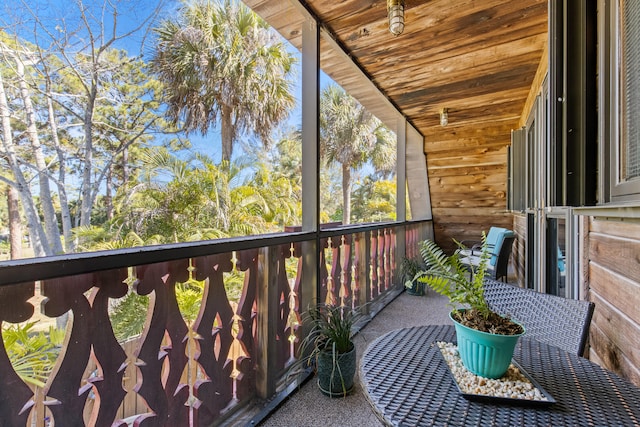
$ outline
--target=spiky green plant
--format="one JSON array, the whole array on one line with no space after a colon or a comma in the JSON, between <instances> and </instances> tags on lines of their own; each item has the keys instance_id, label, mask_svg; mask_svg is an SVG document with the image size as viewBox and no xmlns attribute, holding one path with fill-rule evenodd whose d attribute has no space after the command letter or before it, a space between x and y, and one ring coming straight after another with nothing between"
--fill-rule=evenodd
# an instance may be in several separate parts
<instances>
[{"instance_id":1,"label":"spiky green plant","mask_svg":"<svg viewBox=\"0 0 640 427\"><path fill-rule=\"evenodd\" d=\"M311 350L311 357L317 355L317 352L325 350L332 351L339 353L345 353L352 349L351 332L352 327L359 317L359 312L345 307L323 304L314 306L310 306L302 321L310 325L310 331L301 344L300 351L304 354L307 350Z\"/></svg>"},{"instance_id":2,"label":"spiky green plant","mask_svg":"<svg viewBox=\"0 0 640 427\"><path fill-rule=\"evenodd\" d=\"M50 327L48 333L41 331L37 332L33 331L36 321L13 325L3 328L2 335L6 351L16 373L23 381L38 387L43 387L55 364L64 336L64 331Z\"/></svg>"},{"instance_id":3,"label":"spiky green plant","mask_svg":"<svg viewBox=\"0 0 640 427\"><path fill-rule=\"evenodd\" d=\"M406 288L411 288L412 282L416 279L416 275L423 272L423 265L419 260L411 258L403 257L401 262L400 273L405 284Z\"/></svg>"},{"instance_id":4,"label":"spiky green plant","mask_svg":"<svg viewBox=\"0 0 640 427\"><path fill-rule=\"evenodd\" d=\"M448 297L451 305L456 309L461 305L474 309L484 317L489 317L490 309L484 297L483 283L488 267L488 262L491 256L487 248L486 236L483 232L482 241L482 247L478 267L469 267L461 262L459 251L455 251L451 256L447 256L439 246L433 240L427 240L420 242L420 253L428 267L418 279L440 294ZM454 239L460 249L465 249L464 245Z\"/></svg>"},{"instance_id":5,"label":"spiky green plant","mask_svg":"<svg viewBox=\"0 0 640 427\"><path fill-rule=\"evenodd\" d=\"M334 384L340 386L342 390L334 395L321 388L326 393L333 397L339 395L346 396L349 391L348 385L352 380L349 371L343 372L343 364L339 361L355 348L351 338L352 327L362 316L362 306L356 309L348 307L325 304L311 305L302 317L303 323L302 330L307 332L298 349L298 359L289 365L287 376L300 374L312 367L318 368L319 386L322 378L329 380L329 390L335 391Z\"/></svg>"}]
</instances>

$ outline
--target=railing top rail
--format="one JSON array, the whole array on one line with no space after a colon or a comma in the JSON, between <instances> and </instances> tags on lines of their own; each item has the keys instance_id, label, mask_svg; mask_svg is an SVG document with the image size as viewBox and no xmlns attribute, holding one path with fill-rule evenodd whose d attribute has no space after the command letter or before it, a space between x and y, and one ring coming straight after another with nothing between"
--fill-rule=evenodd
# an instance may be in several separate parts
<instances>
[{"instance_id":1,"label":"railing top rail","mask_svg":"<svg viewBox=\"0 0 640 427\"><path fill-rule=\"evenodd\" d=\"M66 276L83 273L127 267L217 254L299 242L314 239L316 234L312 232L296 232L292 233L277 233L253 236L248 236L172 244L127 248L114 250L87 252L0 262L0 286Z\"/></svg>"},{"instance_id":2,"label":"railing top rail","mask_svg":"<svg viewBox=\"0 0 640 427\"><path fill-rule=\"evenodd\" d=\"M114 250L77 253L38 258L32 258L0 262L0 287L15 284L112 269L218 254L313 240L317 237L328 237L343 234L363 232L386 228L430 222L426 221L389 222L363 225L352 225L313 232L287 232L219 239L213 240L162 245L127 248Z\"/></svg>"},{"instance_id":3,"label":"railing top rail","mask_svg":"<svg viewBox=\"0 0 640 427\"><path fill-rule=\"evenodd\" d=\"M346 234L360 233L370 231L378 230L382 229L407 225L409 223L399 222L381 222L377 223L370 223L354 225L338 225L320 229L320 238L331 237Z\"/></svg>"}]
</instances>

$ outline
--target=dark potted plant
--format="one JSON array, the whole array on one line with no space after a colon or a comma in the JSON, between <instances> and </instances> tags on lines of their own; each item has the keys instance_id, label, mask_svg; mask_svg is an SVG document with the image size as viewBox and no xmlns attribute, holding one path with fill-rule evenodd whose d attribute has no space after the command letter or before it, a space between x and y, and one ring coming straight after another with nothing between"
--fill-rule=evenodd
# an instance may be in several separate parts
<instances>
[{"instance_id":1,"label":"dark potted plant","mask_svg":"<svg viewBox=\"0 0 640 427\"><path fill-rule=\"evenodd\" d=\"M359 311L344 307L321 304L309 308L304 317L304 321L308 326L309 334L302 340L299 350L300 357L298 362L308 366L315 362L319 389L326 395L332 397L342 397L348 395L353 389L356 366L356 349L351 337L351 328L360 315Z\"/></svg>"},{"instance_id":2,"label":"dark potted plant","mask_svg":"<svg viewBox=\"0 0 640 427\"><path fill-rule=\"evenodd\" d=\"M525 332L524 327L509 318L501 316L490 309L484 297L483 285L490 255L486 243L486 237L483 233L483 242L479 265L469 271L467 266L461 263L461 256L457 251L448 257L436 243L428 239L420 243L420 252L428 268L419 279L437 292L448 297L453 309L450 314L455 326L458 344L458 351L465 367L474 374L489 378L499 378L505 373L510 364L517 341ZM456 241L460 249L465 247Z\"/></svg>"},{"instance_id":3,"label":"dark potted plant","mask_svg":"<svg viewBox=\"0 0 640 427\"><path fill-rule=\"evenodd\" d=\"M400 270L401 272L401 276L408 293L412 295L421 296L425 295L425 283L418 280L418 278L423 274L424 267L419 260L411 258L403 257Z\"/></svg>"}]
</instances>

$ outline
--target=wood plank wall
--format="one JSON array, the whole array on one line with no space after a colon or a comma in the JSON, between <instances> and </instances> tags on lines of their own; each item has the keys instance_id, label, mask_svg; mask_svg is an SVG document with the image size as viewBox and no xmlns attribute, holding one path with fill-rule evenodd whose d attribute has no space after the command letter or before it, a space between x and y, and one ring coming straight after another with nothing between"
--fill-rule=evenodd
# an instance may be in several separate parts
<instances>
[{"instance_id":1,"label":"wood plank wall","mask_svg":"<svg viewBox=\"0 0 640 427\"><path fill-rule=\"evenodd\" d=\"M499 114L505 119L483 122L481 126L460 118L464 112L454 109L449 109L449 124L444 127L432 125L424 136L436 242L446 251L451 252L456 248L453 240L480 241L482 231L487 231L492 225L512 229L518 225L512 214L506 210L506 198L508 147L511 143L511 131L523 125L529 115L544 80L548 66L548 52L545 44L536 72L520 113L512 117ZM511 264L518 266L513 257L524 257L524 244L522 239L517 237ZM496 114L495 106L488 105L483 112L484 115ZM516 271L520 281L524 281L524 275ZM526 231L526 216L522 227Z\"/></svg>"},{"instance_id":2,"label":"wood plank wall","mask_svg":"<svg viewBox=\"0 0 640 427\"><path fill-rule=\"evenodd\" d=\"M587 240L588 270L588 299L596 304L590 332L590 359L626 378L640 386L640 224L627 222L603 220L589 218Z\"/></svg>"},{"instance_id":3,"label":"wood plank wall","mask_svg":"<svg viewBox=\"0 0 640 427\"><path fill-rule=\"evenodd\" d=\"M517 124L517 118L512 121L495 123L481 128L460 126L456 125L455 112L449 111L449 125L433 127L425 137L425 151L427 158L427 164L436 242L447 252L452 252L456 247L452 239L470 241L479 241L483 230L487 232L491 226L511 227L513 222L511 214L506 209L507 159L507 148L510 143L510 132Z\"/></svg>"}]
</instances>

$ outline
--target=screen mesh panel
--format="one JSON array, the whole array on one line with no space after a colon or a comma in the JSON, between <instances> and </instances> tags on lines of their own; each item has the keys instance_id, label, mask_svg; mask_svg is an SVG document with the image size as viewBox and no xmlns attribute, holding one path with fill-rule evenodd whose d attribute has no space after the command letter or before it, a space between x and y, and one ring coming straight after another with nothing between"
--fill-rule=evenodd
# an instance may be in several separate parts
<instances>
[{"instance_id":1,"label":"screen mesh panel","mask_svg":"<svg viewBox=\"0 0 640 427\"><path fill-rule=\"evenodd\" d=\"M640 177L640 8L637 1L621 1L622 45L622 103L623 111L621 163L622 169L621 179L624 181Z\"/></svg>"}]
</instances>

